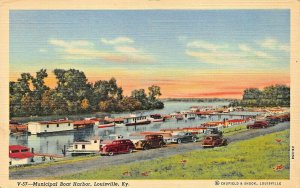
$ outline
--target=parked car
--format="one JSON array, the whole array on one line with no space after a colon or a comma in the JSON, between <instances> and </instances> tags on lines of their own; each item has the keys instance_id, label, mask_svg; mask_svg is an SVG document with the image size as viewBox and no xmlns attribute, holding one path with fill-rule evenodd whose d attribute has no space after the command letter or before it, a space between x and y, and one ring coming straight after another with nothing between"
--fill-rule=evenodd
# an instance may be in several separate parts
<instances>
[{"instance_id":1,"label":"parked car","mask_svg":"<svg viewBox=\"0 0 300 188\"><path fill-rule=\"evenodd\" d=\"M211 134L213 135L208 135L203 139L202 143L202 147L211 147L224 146L228 145L228 143L227 139L226 139L221 136L217 134Z\"/></svg>"},{"instance_id":2,"label":"parked car","mask_svg":"<svg viewBox=\"0 0 300 188\"><path fill-rule=\"evenodd\" d=\"M278 121L280 121L278 117L267 117L266 120L269 124L270 126L274 126L280 122Z\"/></svg>"},{"instance_id":3,"label":"parked car","mask_svg":"<svg viewBox=\"0 0 300 188\"><path fill-rule=\"evenodd\" d=\"M176 143L179 144L183 142L196 142L197 140L196 136L195 136L190 132L179 132L178 134L172 137L172 143Z\"/></svg>"},{"instance_id":4,"label":"parked car","mask_svg":"<svg viewBox=\"0 0 300 188\"><path fill-rule=\"evenodd\" d=\"M223 132L218 129L220 128L216 127L209 127L203 132L208 135L211 134L217 134L221 136L223 135Z\"/></svg>"},{"instance_id":5,"label":"parked car","mask_svg":"<svg viewBox=\"0 0 300 188\"><path fill-rule=\"evenodd\" d=\"M116 154L127 153L132 153L135 148L135 147L131 140L127 139L122 139L120 140L111 140L103 141L100 147L100 154L103 155L107 155L112 156Z\"/></svg>"},{"instance_id":6,"label":"parked car","mask_svg":"<svg viewBox=\"0 0 300 188\"><path fill-rule=\"evenodd\" d=\"M264 128L266 128L270 126L270 124L266 121L255 121L254 124L249 124L246 126L248 130L249 129Z\"/></svg>"},{"instance_id":7,"label":"parked car","mask_svg":"<svg viewBox=\"0 0 300 188\"><path fill-rule=\"evenodd\" d=\"M145 138L134 143L136 149L142 149L146 150L152 148L159 148L165 146L166 144L162 135L158 135L152 134L154 135L147 135L144 137Z\"/></svg>"}]
</instances>

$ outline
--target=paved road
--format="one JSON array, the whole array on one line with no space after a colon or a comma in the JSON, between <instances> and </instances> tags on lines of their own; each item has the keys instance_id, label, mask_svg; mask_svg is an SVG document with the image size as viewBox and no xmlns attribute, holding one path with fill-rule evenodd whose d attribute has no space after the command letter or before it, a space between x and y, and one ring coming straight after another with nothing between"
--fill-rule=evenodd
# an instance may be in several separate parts
<instances>
[{"instance_id":1,"label":"paved road","mask_svg":"<svg viewBox=\"0 0 300 188\"><path fill-rule=\"evenodd\" d=\"M168 147L137 152L129 154L116 155L111 157L105 156L93 159L70 164L60 164L51 166L32 169L26 169L15 171L10 173L10 179L40 179L57 176L75 173L81 172L89 170L104 168L108 166L124 164L140 161L154 159L152 158L165 157L183 153L188 152L194 150L200 150L202 149L201 145L198 141L197 143L189 143L172 146ZM278 132L289 128L290 122L285 122L269 128L265 129L254 129L243 132L227 137L229 143L244 140L275 132Z\"/></svg>"}]
</instances>

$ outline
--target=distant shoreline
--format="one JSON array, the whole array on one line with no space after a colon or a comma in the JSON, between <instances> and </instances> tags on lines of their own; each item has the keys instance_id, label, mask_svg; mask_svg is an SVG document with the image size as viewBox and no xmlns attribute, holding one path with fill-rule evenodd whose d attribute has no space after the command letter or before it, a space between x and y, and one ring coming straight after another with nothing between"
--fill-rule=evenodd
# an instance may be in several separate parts
<instances>
[{"instance_id":1,"label":"distant shoreline","mask_svg":"<svg viewBox=\"0 0 300 188\"><path fill-rule=\"evenodd\" d=\"M222 101L227 102L231 102L237 100L241 100L239 99L235 99L219 98L163 98L159 99L163 102L170 101L176 101L181 102L179 101L186 102L224 102Z\"/></svg>"}]
</instances>

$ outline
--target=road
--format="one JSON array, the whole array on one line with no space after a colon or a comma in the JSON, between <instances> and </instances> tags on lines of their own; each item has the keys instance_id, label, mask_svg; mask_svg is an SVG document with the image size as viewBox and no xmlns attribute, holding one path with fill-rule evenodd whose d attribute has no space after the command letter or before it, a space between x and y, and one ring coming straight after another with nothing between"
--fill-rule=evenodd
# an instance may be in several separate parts
<instances>
[{"instance_id":1,"label":"road","mask_svg":"<svg viewBox=\"0 0 300 188\"><path fill-rule=\"evenodd\" d=\"M174 146L166 147L157 149L153 149L145 151L136 152L129 154L124 154L112 156L105 156L97 158L70 164L59 164L45 167L28 169L21 169L16 171L10 172L10 179L41 179L69 174L83 172L87 170L99 169L104 168L109 166L125 164L146 160L149 160L160 157L166 157L191 151L196 150L202 150L201 144L198 142L196 143L187 143ZM248 139L271 133L276 132L282 131L289 128L290 122L285 122L276 125L276 126L264 129L254 129L243 132L230 136L226 137L230 143Z\"/></svg>"}]
</instances>

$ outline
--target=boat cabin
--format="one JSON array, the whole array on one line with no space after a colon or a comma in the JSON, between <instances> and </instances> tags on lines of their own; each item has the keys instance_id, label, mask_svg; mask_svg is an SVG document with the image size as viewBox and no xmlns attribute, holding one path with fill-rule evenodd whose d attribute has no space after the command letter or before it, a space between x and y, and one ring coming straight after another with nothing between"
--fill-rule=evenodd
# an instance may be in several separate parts
<instances>
[{"instance_id":1,"label":"boat cabin","mask_svg":"<svg viewBox=\"0 0 300 188\"><path fill-rule=\"evenodd\" d=\"M13 145L9 146L9 165L11 166L18 165L22 165L29 164L34 161L33 160L34 155L31 151L30 153L30 149L24 146L18 145Z\"/></svg>"}]
</instances>

